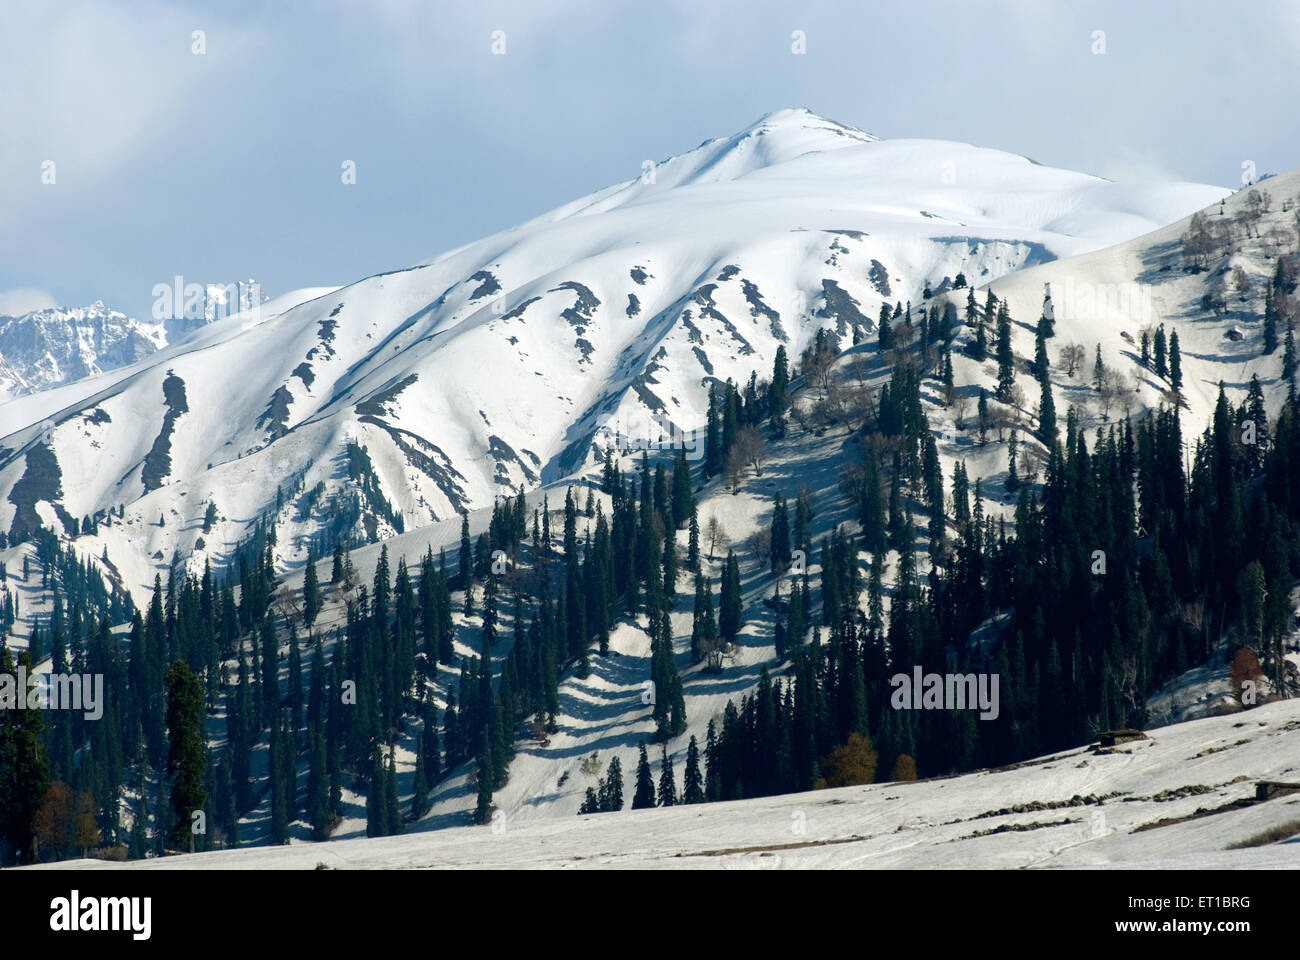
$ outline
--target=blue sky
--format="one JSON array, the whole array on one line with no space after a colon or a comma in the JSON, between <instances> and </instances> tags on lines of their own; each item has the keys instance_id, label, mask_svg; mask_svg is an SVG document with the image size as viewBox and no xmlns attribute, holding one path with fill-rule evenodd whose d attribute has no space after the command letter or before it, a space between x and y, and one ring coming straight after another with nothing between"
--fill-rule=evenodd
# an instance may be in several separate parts
<instances>
[{"instance_id":1,"label":"blue sky","mask_svg":"<svg viewBox=\"0 0 1300 960\"><path fill-rule=\"evenodd\" d=\"M303 286L340 283L417 262L639 173L644 159L657 160L743 128L772 109L801 106L884 137L931 137L967 141L1119 180L1177 178L1238 187L1246 161L1261 174L1300 166L1300 4L1284 0L1235 6L1189 0L1124 3L1017 0L872 2L489 0L244 3L0 2L0 310L51 301L74 306L99 298L131 314L147 315L155 283L259 280L270 294ZM341 164L356 164L356 184L341 183ZM795 30L805 35L806 54L791 52ZM504 31L504 54L493 54L494 31ZM41 183L46 161L53 161L54 183ZM195 30L202 30L205 53L195 54Z\"/></svg>"}]
</instances>

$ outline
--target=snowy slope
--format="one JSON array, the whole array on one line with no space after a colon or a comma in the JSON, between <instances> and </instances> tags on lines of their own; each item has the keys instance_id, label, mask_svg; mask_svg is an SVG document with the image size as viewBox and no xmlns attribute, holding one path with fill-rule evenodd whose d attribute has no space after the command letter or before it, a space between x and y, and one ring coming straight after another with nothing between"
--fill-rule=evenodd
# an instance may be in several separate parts
<instances>
[{"instance_id":1,"label":"snowy slope","mask_svg":"<svg viewBox=\"0 0 1300 960\"><path fill-rule=\"evenodd\" d=\"M1300 822L1300 791L1253 803L1258 780L1300 781L1300 700L1265 705L1247 713L1188 722L1153 732L1151 738L1104 751L1082 747L1007 768L921 782L876 784L741 801L533 821L507 816L491 824L401 835L205 853L123 864L81 860L47 865L50 869L337 869L404 868L702 868L727 869L868 868L1300 868L1300 840L1227 849L1282 824Z\"/></svg>"},{"instance_id":2,"label":"snowy slope","mask_svg":"<svg viewBox=\"0 0 1300 960\"><path fill-rule=\"evenodd\" d=\"M44 491L75 519L120 507L125 513L79 547L91 555L107 550L133 588L146 587L173 556L220 566L259 516L276 521L280 562L301 563L306 537L328 522L331 499L345 484L344 448L350 439L367 446L381 490L408 529L491 503L493 496L564 477L584 464L594 430L611 419L629 432L657 432L658 418L684 428L699 425L709 382L768 372L779 344L795 356L821 326L847 337L854 323L871 330L881 302L919 301L923 290L963 271L973 284L1137 236L1221 198L1222 188L1185 184L1128 187L965 144L923 140L883 141L802 110L774 113L732 137L708 142L631 180L409 269L380 274L254 322L231 318L130 367L68 387L0 405L0 529L10 529L19 508L6 495L24 474L28 447L49 435L61 468L61 493ZM315 511L276 505L278 487L312 489L321 482L327 492ZM198 549L199 523L210 500L222 518ZM368 505L367 533L391 536L395 526ZM164 401L183 387L184 409Z\"/></svg>"},{"instance_id":3,"label":"snowy slope","mask_svg":"<svg viewBox=\"0 0 1300 960\"><path fill-rule=\"evenodd\" d=\"M1096 398L1087 399L1079 389L1090 381L1096 345L1100 344L1105 365L1120 369L1132 379L1134 415L1161 402L1170 384L1139 364L1141 331L1162 325L1180 337L1183 377L1184 436L1190 440L1208 424L1222 382L1231 403L1239 404L1253 376L1258 375L1272 411L1287 393L1281 378L1282 349L1263 355L1264 297L1279 255L1300 252L1300 170L1266 179L1252 189L1269 196L1269 206L1257 224L1247 230L1241 219L1250 202L1251 189L1243 189L1205 210L1210 229L1229 230L1231 238L1205 271L1189 272L1183 245L1191 218L1184 218L1140 238L1074 257L1025 269L986 285L1005 300L1016 322L1013 339L1017 355L1028 360L1034 356L1034 327L1041 313L1045 289L1051 291L1057 333L1049 348L1058 417L1063 424L1066 407L1075 402L1095 426L1100 420ZM1057 361L1059 348L1072 341L1085 347L1084 370L1070 379ZM1223 289L1227 300L1221 313L1206 309L1201 300L1217 287ZM1037 403L1037 387L1022 369L1021 376L1031 407ZM1240 269L1247 287L1239 292L1232 273ZM1122 417L1122 404L1110 412Z\"/></svg>"}]
</instances>

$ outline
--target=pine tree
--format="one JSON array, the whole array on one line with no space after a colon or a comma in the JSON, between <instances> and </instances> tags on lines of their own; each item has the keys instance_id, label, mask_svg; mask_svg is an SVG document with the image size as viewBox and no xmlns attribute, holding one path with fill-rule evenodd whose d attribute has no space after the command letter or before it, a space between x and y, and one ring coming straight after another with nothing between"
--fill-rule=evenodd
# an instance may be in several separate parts
<instances>
[{"instance_id":1,"label":"pine tree","mask_svg":"<svg viewBox=\"0 0 1300 960\"><path fill-rule=\"evenodd\" d=\"M998 382L997 397L1004 402L1009 402L1015 378L1014 359L1011 337L1011 322L1005 303L1000 306L997 318L997 341L996 354L998 369Z\"/></svg>"},{"instance_id":2,"label":"pine tree","mask_svg":"<svg viewBox=\"0 0 1300 960\"><path fill-rule=\"evenodd\" d=\"M894 332L891 323L891 315L887 304L882 303L878 323L878 350L883 353L893 349L895 341Z\"/></svg>"},{"instance_id":3,"label":"pine tree","mask_svg":"<svg viewBox=\"0 0 1300 960\"><path fill-rule=\"evenodd\" d=\"M664 597L670 601L675 596L678 571L676 539L672 532L674 528L670 525L665 535L663 543L662 570L662 586ZM607 651L608 640L607 631L603 642L602 654Z\"/></svg>"},{"instance_id":4,"label":"pine tree","mask_svg":"<svg viewBox=\"0 0 1300 960\"><path fill-rule=\"evenodd\" d=\"M691 473L684 446L679 445L672 475L672 525L674 529L679 529L686 525L694 509L694 496L691 485Z\"/></svg>"},{"instance_id":5,"label":"pine tree","mask_svg":"<svg viewBox=\"0 0 1300 960\"><path fill-rule=\"evenodd\" d=\"M788 401L789 374L788 359L784 345L779 345L774 362L773 375L767 393L767 406L773 436L779 438L785 434L785 417Z\"/></svg>"},{"instance_id":6,"label":"pine tree","mask_svg":"<svg viewBox=\"0 0 1300 960\"><path fill-rule=\"evenodd\" d=\"M886 528L884 510L881 493L881 482L878 457L869 445L865 451L862 489L859 498L859 520L862 526L863 548L874 553L886 548Z\"/></svg>"},{"instance_id":7,"label":"pine tree","mask_svg":"<svg viewBox=\"0 0 1300 960\"><path fill-rule=\"evenodd\" d=\"M177 660L168 670L164 678L167 690L167 724L169 740L168 773L173 778L171 804L175 819L170 839L174 849L193 851L192 813L204 807L207 797L203 782L206 765L206 753L203 738L204 699L201 683L185 662Z\"/></svg>"},{"instance_id":8,"label":"pine tree","mask_svg":"<svg viewBox=\"0 0 1300 960\"><path fill-rule=\"evenodd\" d=\"M686 804L703 803L705 798L700 767L700 753L695 736L691 736L687 751L683 787L682 802Z\"/></svg>"},{"instance_id":9,"label":"pine tree","mask_svg":"<svg viewBox=\"0 0 1300 960\"><path fill-rule=\"evenodd\" d=\"M661 747L661 772L658 786L657 799L658 806L663 807L677 805L677 793L672 761L667 751L666 742Z\"/></svg>"},{"instance_id":10,"label":"pine tree","mask_svg":"<svg viewBox=\"0 0 1300 960\"><path fill-rule=\"evenodd\" d=\"M906 546L904 529L907 517L902 498L901 482L902 476L901 459L896 451L891 472L887 522L888 532L888 544L891 548L902 551Z\"/></svg>"},{"instance_id":11,"label":"pine tree","mask_svg":"<svg viewBox=\"0 0 1300 960\"><path fill-rule=\"evenodd\" d=\"M484 731L477 770L477 799L474 817L475 824L486 824L491 817L492 809L493 778L494 774L491 745L487 732Z\"/></svg>"},{"instance_id":12,"label":"pine tree","mask_svg":"<svg viewBox=\"0 0 1300 960\"><path fill-rule=\"evenodd\" d=\"M1039 427L1039 437L1047 445L1050 450L1057 438L1057 425L1055 408L1051 382L1046 369L1040 376Z\"/></svg>"},{"instance_id":13,"label":"pine tree","mask_svg":"<svg viewBox=\"0 0 1300 960\"><path fill-rule=\"evenodd\" d=\"M650 808L655 806L655 790L647 757L645 744L643 740L639 746L639 757L636 775L636 783L631 805L632 809Z\"/></svg>"},{"instance_id":14,"label":"pine tree","mask_svg":"<svg viewBox=\"0 0 1300 960\"><path fill-rule=\"evenodd\" d=\"M969 288L966 305L965 324L975 330L975 335L968 348L969 355L977 361L982 362L987 358L987 322L990 317L985 313L980 312L975 296L974 289Z\"/></svg>"},{"instance_id":15,"label":"pine tree","mask_svg":"<svg viewBox=\"0 0 1300 960\"><path fill-rule=\"evenodd\" d=\"M386 820L389 835L399 834L403 832L403 823L400 811L395 766L394 748L390 745L385 771L384 799L386 806Z\"/></svg>"},{"instance_id":16,"label":"pine tree","mask_svg":"<svg viewBox=\"0 0 1300 960\"><path fill-rule=\"evenodd\" d=\"M469 529L468 513L463 511L460 536L459 553L459 568L460 586L465 592L465 616L471 616L473 607L473 570L474 560L473 549Z\"/></svg>"},{"instance_id":17,"label":"pine tree","mask_svg":"<svg viewBox=\"0 0 1300 960\"><path fill-rule=\"evenodd\" d=\"M1050 290L1050 286L1045 285L1044 299L1040 319L1039 328L1044 338L1051 338L1055 336L1054 321L1054 308Z\"/></svg>"},{"instance_id":18,"label":"pine tree","mask_svg":"<svg viewBox=\"0 0 1300 960\"><path fill-rule=\"evenodd\" d=\"M1047 374L1050 364L1046 346L1046 335L1044 322L1040 321L1035 337L1035 349L1034 372L1036 377L1041 381Z\"/></svg>"},{"instance_id":19,"label":"pine tree","mask_svg":"<svg viewBox=\"0 0 1300 960\"><path fill-rule=\"evenodd\" d=\"M696 573L694 609L691 642L692 662L699 663L715 651L718 636L709 581L702 573Z\"/></svg>"},{"instance_id":20,"label":"pine tree","mask_svg":"<svg viewBox=\"0 0 1300 960\"><path fill-rule=\"evenodd\" d=\"M706 432L704 474L706 480L721 472L724 454L722 442L720 416L718 408L718 399L716 384L710 388L706 423Z\"/></svg>"},{"instance_id":21,"label":"pine tree","mask_svg":"<svg viewBox=\"0 0 1300 960\"><path fill-rule=\"evenodd\" d=\"M332 818L329 800L329 780L326 741L322 731L316 729L311 736L312 750L307 802L312 830L312 839L318 841L326 839Z\"/></svg>"},{"instance_id":22,"label":"pine tree","mask_svg":"<svg viewBox=\"0 0 1300 960\"><path fill-rule=\"evenodd\" d=\"M1275 290L1271 286L1266 295L1265 308L1263 320L1263 355L1272 355L1278 347L1277 326L1278 313ZM1279 260L1279 269L1281 264Z\"/></svg>"},{"instance_id":23,"label":"pine tree","mask_svg":"<svg viewBox=\"0 0 1300 960\"><path fill-rule=\"evenodd\" d=\"M602 780L600 795L598 799L598 807L599 811L616 812L622 810L624 803L624 786L621 762L618 756L614 756L610 761L606 777Z\"/></svg>"},{"instance_id":24,"label":"pine tree","mask_svg":"<svg viewBox=\"0 0 1300 960\"><path fill-rule=\"evenodd\" d=\"M734 643L743 622L743 602L738 561L733 550L729 550L723 574L719 604L718 625L719 635L725 645Z\"/></svg>"},{"instance_id":25,"label":"pine tree","mask_svg":"<svg viewBox=\"0 0 1300 960\"><path fill-rule=\"evenodd\" d=\"M376 837L385 836L389 834L388 815L388 806L384 795L386 782L384 767L379 749L377 745L372 747L369 768L369 779L366 795L367 837Z\"/></svg>"},{"instance_id":26,"label":"pine tree","mask_svg":"<svg viewBox=\"0 0 1300 960\"><path fill-rule=\"evenodd\" d=\"M707 726L706 735L704 792L707 803L721 800L721 781L720 760L714 722L711 718Z\"/></svg>"},{"instance_id":27,"label":"pine tree","mask_svg":"<svg viewBox=\"0 0 1300 960\"><path fill-rule=\"evenodd\" d=\"M807 555L811 550L810 526L811 520L811 504L810 497L805 489L801 489L796 498L796 509L793 533L793 543L794 547L803 551Z\"/></svg>"},{"instance_id":28,"label":"pine tree","mask_svg":"<svg viewBox=\"0 0 1300 960\"><path fill-rule=\"evenodd\" d=\"M30 862L34 856L33 819L51 785L50 764L44 741L46 729L42 710L2 709L0 713L0 863L10 857L20 863ZM27 697L34 681L30 659L27 653L22 654L19 663L26 668L28 690L18 689L16 668L8 647L0 642L0 674L7 674L17 696Z\"/></svg>"},{"instance_id":29,"label":"pine tree","mask_svg":"<svg viewBox=\"0 0 1300 960\"><path fill-rule=\"evenodd\" d=\"M740 426L738 393L734 384L729 378L725 385L722 406L721 453L721 461L724 465L730 453L738 430Z\"/></svg>"},{"instance_id":30,"label":"pine tree","mask_svg":"<svg viewBox=\"0 0 1300 960\"><path fill-rule=\"evenodd\" d=\"M1297 359L1294 335L1294 321L1288 315L1284 343L1284 353L1282 367L1282 379L1286 382L1288 390L1288 402L1294 406L1296 399L1296 379Z\"/></svg>"},{"instance_id":31,"label":"pine tree","mask_svg":"<svg viewBox=\"0 0 1300 960\"><path fill-rule=\"evenodd\" d=\"M303 597L304 612L303 617L304 622L308 628L313 624L319 610L320 599L314 552L309 552L304 578Z\"/></svg>"},{"instance_id":32,"label":"pine tree","mask_svg":"<svg viewBox=\"0 0 1300 960\"><path fill-rule=\"evenodd\" d=\"M271 788L271 842L275 844L287 844L289 837L289 824L291 817L289 809L288 785L286 776L287 758L292 751L285 741L284 726L277 712L271 716L271 739L270 743L268 777Z\"/></svg>"},{"instance_id":33,"label":"pine tree","mask_svg":"<svg viewBox=\"0 0 1300 960\"><path fill-rule=\"evenodd\" d=\"M1181 358L1177 330L1170 333L1169 344L1169 381L1175 391L1180 391L1182 383Z\"/></svg>"},{"instance_id":34,"label":"pine tree","mask_svg":"<svg viewBox=\"0 0 1300 960\"><path fill-rule=\"evenodd\" d=\"M775 495L769 547L769 563L771 572L775 574L788 566L791 558L790 536L788 514L784 499L779 492Z\"/></svg>"}]
</instances>

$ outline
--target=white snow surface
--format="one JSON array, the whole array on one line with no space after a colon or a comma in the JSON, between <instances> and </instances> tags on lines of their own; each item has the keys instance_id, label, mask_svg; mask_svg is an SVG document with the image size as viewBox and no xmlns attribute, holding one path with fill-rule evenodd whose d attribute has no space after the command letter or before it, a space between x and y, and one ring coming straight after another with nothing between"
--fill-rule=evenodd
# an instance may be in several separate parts
<instances>
[{"instance_id":1,"label":"white snow surface","mask_svg":"<svg viewBox=\"0 0 1300 960\"><path fill-rule=\"evenodd\" d=\"M1267 704L1244 713L1187 722L1152 732L1150 737L1103 752L1083 747L1006 768L920 782L875 784L731 802L536 820L507 815L488 825L417 832L386 838L344 840L193 854L121 864L82 860L45 865L54 869L224 869L523 868L803 869L808 868L1181 868L1185 869L1300 868L1300 838L1239 849L1228 847L1300 817L1300 793L1284 794L1248 806L1232 807L1233 801L1255 797L1257 779L1300 780L1300 700ZM1226 806L1226 810L1186 820L1194 813ZM1033 804L1048 806L1014 813L1011 808Z\"/></svg>"}]
</instances>

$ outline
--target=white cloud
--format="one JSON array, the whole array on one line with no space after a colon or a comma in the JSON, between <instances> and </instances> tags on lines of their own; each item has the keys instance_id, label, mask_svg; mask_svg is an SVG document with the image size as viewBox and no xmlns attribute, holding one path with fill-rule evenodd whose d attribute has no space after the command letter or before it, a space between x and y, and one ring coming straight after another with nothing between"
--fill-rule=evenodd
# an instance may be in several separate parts
<instances>
[{"instance_id":1,"label":"white cloud","mask_svg":"<svg viewBox=\"0 0 1300 960\"><path fill-rule=\"evenodd\" d=\"M47 291L36 288L23 287L0 291L0 315L15 316L37 310L58 306L57 302Z\"/></svg>"}]
</instances>

